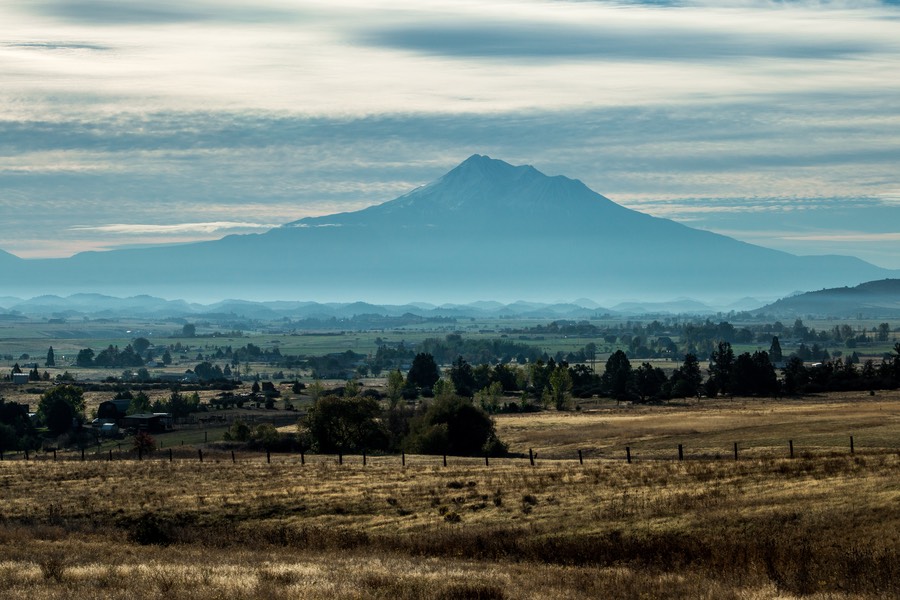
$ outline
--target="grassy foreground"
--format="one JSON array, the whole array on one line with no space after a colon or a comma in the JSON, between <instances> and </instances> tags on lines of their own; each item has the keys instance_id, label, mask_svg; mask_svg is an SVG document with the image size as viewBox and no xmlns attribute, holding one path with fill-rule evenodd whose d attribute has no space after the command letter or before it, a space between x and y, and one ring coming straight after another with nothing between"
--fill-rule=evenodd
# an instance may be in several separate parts
<instances>
[{"instance_id":1,"label":"grassy foreground","mask_svg":"<svg viewBox=\"0 0 900 600\"><path fill-rule=\"evenodd\" d=\"M241 456L235 465L227 455L208 454L205 461L155 459L141 461L0 461L0 597L7 598L362 598L747 598L900 598L900 454L896 449L896 425L874 446L849 451L806 452L792 459L750 454L740 460L638 460L628 465L622 459L551 460L554 446L571 428L558 426L559 415L548 413L500 423L518 447L541 448L535 468L525 459L484 460L451 458L445 469L440 458L409 456L403 469L397 457L347 458L340 467L332 457L309 457L302 467L297 456ZM690 445L720 429L702 425L717 412L722 422L742 423L721 406L702 411L686 407L675 431L646 416L640 422L657 422L640 442L668 446L677 436L692 435ZM846 421L845 402L807 403L817 429L825 430L831 404L833 429ZM802 410L798 405L770 405L756 421L760 434ZM882 412L881 423L895 423L895 405L883 399L858 407L857 415ZM604 447L611 430L593 425L578 432L578 441ZM567 425L577 428L600 417L590 413ZM625 419L629 412L605 415Z\"/></svg>"}]
</instances>

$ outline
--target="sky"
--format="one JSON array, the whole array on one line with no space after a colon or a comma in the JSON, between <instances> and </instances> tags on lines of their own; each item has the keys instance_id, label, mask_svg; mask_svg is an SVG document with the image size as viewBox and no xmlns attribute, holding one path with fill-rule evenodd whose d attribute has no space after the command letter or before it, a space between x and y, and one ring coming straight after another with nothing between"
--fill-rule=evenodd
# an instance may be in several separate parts
<instances>
[{"instance_id":1,"label":"sky","mask_svg":"<svg viewBox=\"0 0 900 600\"><path fill-rule=\"evenodd\" d=\"M0 248L22 257L58 257L84 251L219 238L227 234L259 232L304 217L358 209L392 199L436 178L475 152L582 180L592 189L625 206L754 243L799 254L849 254L887 268L900 268L900 1L777 2L747 1L687 2L335 0L153 0L0 0Z\"/></svg>"}]
</instances>

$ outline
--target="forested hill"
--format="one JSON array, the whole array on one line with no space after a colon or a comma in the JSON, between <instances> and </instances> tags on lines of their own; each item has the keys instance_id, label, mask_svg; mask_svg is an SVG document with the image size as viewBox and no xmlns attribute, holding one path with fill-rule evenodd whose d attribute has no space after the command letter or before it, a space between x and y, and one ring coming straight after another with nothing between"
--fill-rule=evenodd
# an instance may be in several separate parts
<instances>
[{"instance_id":1,"label":"forested hill","mask_svg":"<svg viewBox=\"0 0 900 600\"><path fill-rule=\"evenodd\" d=\"M795 316L810 315L838 317L900 317L900 279L885 279L863 283L854 287L844 287L819 290L781 299L756 311L760 313Z\"/></svg>"}]
</instances>

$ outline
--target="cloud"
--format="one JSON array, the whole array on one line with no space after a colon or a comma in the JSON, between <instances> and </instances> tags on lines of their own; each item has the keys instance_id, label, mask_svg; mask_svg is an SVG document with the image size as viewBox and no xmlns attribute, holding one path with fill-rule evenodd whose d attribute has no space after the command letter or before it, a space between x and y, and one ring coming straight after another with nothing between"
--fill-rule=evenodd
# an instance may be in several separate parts
<instances>
[{"instance_id":1,"label":"cloud","mask_svg":"<svg viewBox=\"0 0 900 600\"><path fill-rule=\"evenodd\" d=\"M131 24L154 25L162 25L188 23L200 23L208 21L257 22L274 21L295 14L294 12L264 7L223 2L213 4L202 2L175 2L168 0L155 0L151 3L137 0L53 0L38 4L35 10L42 14L71 22L98 25L127 25Z\"/></svg>"},{"instance_id":2,"label":"cloud","mask_svg":"<svg viewBox=\"0 0 900 600\"><path fill-rule=\"evenodd\" d=\"M713 31L708 28L668 27L661 24L625 27L618 23L579 26L548 23L517 23L513 22L491 23L429 24L411 27L387 27L363 34L360 38L363 43L457 57L483 57L527 59L531 61L557 61L569 58L660 62L697 61L704 63L742 58L781 58L827 60L846 58L876 50L877 44L864 40L829 40L805 39L801 36L788 37L745 34L739 31Z\"/></svg>"},{"instance_id":3,"label":"cloud","mask_svg":"<svg viewBox=\"0 0 900 600\"><path fill-rule=\"evenodd\" d=\"M181 235L193 233L200 234L208 234L237 229L243 230L252 229L268 230L278 226L277 224L267 224L247 222L225 222L220 221L216 222L167 224L113 224L89 226L72 226L67 229L71 231L80 232L91 232L109 234L146 234L157 235L164 234Z\"/></svg>"},{"instance_id":4,"label":"cloud","mask_svg":"<svg viewBox=\"0 0 900 600\"><path fill-rule=\"evenodd\" d=\"M827 232L829 233L811 234L783 234L778 237L786 240L828 242L840 243L871 242L871 243L900 241L900 233L877 233L857 232L847 233Z\"/></svg>"}]
</instances>

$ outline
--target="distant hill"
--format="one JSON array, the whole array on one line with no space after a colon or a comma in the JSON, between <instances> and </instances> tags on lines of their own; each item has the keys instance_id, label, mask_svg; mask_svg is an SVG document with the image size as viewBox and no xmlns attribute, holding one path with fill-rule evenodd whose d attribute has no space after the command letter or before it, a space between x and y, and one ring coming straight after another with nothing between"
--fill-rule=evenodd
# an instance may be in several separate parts
<instances>
[{"instance_id":1,"label":"distant hill","mask_svg":"<svg viewBox=\"0 0 900 600\"><path fill-rule=\"evenodd\" d=\"M780 297L792 290L848 285L900 274L882 269L855 258L838 256L801 257L753 245L624 208L576 181L562 176L548 177L530 166L517 166L476 154L440 178L394 200L358 211L305 219L259 234L230 236L211 242L82 253L67 259L24 260L0 255L5 294L24 296L93 292L123 296L142 294L204 301L223 298L348 300L364 299L372 303L399 304L415 300L440 304L489 299L507 303L518 299L549 304L568 298L592 298L604 305L632 298L653 302L683 296L700 299L749 296Z\"/></svg>"},{"instance_id":2,"label":"distant hill","mask_svg":"<svg viewBox=\"0 0 900 600\"><path fill-rule=\"evenodd\" d=\"M835 317L856 317L860 315L870 318L900 318L900 279L885 279L863 283L854 287L848 287L825 289L784 298L761 308L753 312L797 317L809 315Z\"/></svg>"}]
</instances>

